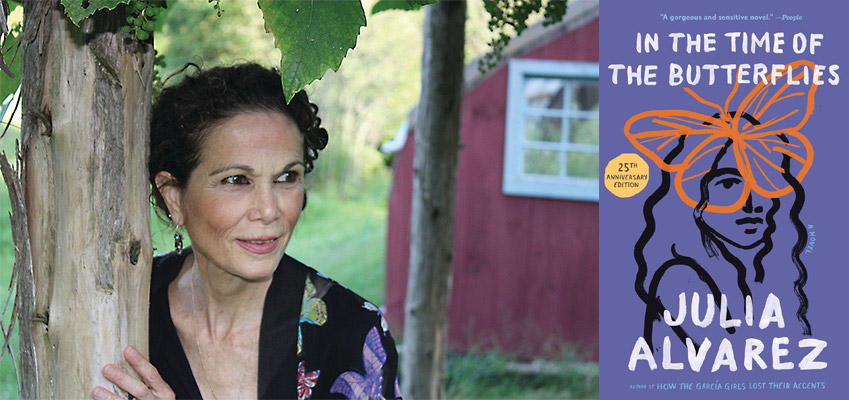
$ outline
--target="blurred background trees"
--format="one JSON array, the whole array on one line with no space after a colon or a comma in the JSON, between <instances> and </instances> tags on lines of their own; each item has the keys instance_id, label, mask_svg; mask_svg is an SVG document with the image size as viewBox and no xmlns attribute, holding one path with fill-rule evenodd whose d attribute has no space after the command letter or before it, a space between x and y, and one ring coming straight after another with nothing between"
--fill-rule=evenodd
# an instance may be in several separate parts
<instances>
[{"instance_id":1,"label":"blurred background trees","mask_svg":"<svg viewBox=\"0 0 849 400\"><path fill-rule=\"evenodd\" d=\"M389 11L371 15L370 11L378 0L363 0L363 6L368 16L368 25L362 29L356 48L349 52L338 72L328 71L325 76L307 87L311 100L319 106L322 122L330 134L330 146L320 157L313 175L313 186L330 187L348 197L375 178L388 179L388 168L377 147L393 137L420 97L423 12ZM273 37L264 30L260 11L253 0L223 0L219 3L224 12L218 17L215 9L203 1L170 1L168 14L155 38L155 47L167 64L158 74L164 78L177 71L189 61L206 68L249 61L272 67L279 67L279 52L273 45ZM475 59L487 50L487 41L491 35L486 24L488 16L481 2L469 2L466 53L467 62Z\"/></svg>"}]
</instances>

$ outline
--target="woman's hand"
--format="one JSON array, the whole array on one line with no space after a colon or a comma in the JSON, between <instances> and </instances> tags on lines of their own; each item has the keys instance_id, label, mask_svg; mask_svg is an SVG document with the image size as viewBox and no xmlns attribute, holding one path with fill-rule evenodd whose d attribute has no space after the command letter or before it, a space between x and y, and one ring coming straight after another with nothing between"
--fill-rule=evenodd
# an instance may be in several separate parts
<instances>
[{"instance_id":1,"label":"woman's hand","mask_svg":"<svg viewBox=\"0 0 849 400\"><path fill-rule=\"evenodd\" d=\"M131 376L112 364L105 365L102 372L107 379L137 399L175 399L175 394L159 374L155 367L139 352L131 346L127 346L123 353L126 360L142 378L143 382ZM98 386L92 392L93 399L102 400L123 399L105 388Z\"/></svg>"}]
</instances>

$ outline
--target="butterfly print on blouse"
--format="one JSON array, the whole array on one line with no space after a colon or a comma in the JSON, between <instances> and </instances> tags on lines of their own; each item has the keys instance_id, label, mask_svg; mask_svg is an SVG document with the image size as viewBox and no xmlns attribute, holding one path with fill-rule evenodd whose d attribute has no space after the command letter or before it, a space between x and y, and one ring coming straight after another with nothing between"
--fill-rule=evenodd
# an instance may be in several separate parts
<instances>
[{"instance_id":1,"label":"butterfly print on blouse","mask_svg":"<svg viewBox=\"0 0 849 400\"><path fill-rule=\"evenodd\" d=\"M387 354L381 342L377 327L372 327L366 337L363 349L363 359L365 370L365 375L352 371L345 372L336 379L331 387L330 392L342 394L349 399L358 400L383 399L382 393L383 373L383 366L387 358Z\"/></svg>"}]
</instances>

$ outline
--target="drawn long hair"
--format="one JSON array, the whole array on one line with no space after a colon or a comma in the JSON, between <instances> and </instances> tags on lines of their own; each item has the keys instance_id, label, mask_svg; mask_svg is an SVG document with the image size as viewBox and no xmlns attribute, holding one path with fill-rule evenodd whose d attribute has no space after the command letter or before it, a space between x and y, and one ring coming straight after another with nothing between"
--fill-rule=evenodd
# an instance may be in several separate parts
<instances>
[{"instance_id":1,"label":"drawn long hair","mask_svg":"<svg viewBox=\"0 0 849 400\"><path fill-rule=\"evenodd\" d=\"M634 248L634 258L638 267L635 282L636 293L646 305L644 320L643 337L651 349L653 324L661 319L666 309L656 292L664 274L674 266L686 266L698 275L699 279L705 283L713 295L717 308L722 293L714 278L695 258L680 254L674 243L669 247L670 255L649 277L650 265L646 258L646 248L658 229L655 210L660 202L669 194L672 180L670 171L661 170L661 184L644 202L643 211L645 226ZM742 246L730 242L705 222L703 216L709 200L708 184L716 174L720 162L734 142L729 138L715 156L710 169L700 180L700 198L692 213L695 224L698 228L702 246L709 258L722 259L733 267L737 285L743 300L752 293L747 280L749 268L729 250L729 245L745 249L758 249L753 260L754 282L763 283L766 272L762 261L774 248L772 237L776 229L775 216L780 207L780 198L772 198L770 207L765 216L766 227L761 239L750 245ZM811 331L806 315L808 306L804 288L807 278L807 271L799 256L806 245L807 233L799 215L804 203L804 188L790 171L790 157L785 154L782 159L783 177L794 190L795 197L789 210L789 216L796 233L796 241L790 256L799 275L793 284L794 292L800 303L796 315L803 327L803 334L810 335ZM681 135L673 149L666 154L663 161L670 165L683 151L687 136ZM672 326L672 330L683 343L689 336L682 326ZM743 113L742 117L755 126L760 123L749 114ZM787 143L787 138L782 133L777 139ZM736 330L732 327L725 329L730 335ZM725 317L731 320L730 309ZM729 112L732 117L736 112Z\"/></svg>"}]
</instances>

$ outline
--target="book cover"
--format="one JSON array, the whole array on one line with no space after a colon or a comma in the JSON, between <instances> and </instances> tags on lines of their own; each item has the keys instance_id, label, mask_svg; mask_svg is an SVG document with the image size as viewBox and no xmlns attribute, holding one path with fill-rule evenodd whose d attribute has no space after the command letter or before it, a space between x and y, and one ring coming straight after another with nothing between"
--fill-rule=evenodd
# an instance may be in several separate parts
<instances>
[{"instance_id":1,"label":"book cover","mask_svg":"<svg viewBox=\"0 0 849 400\"><path fill-rule=\"evenodd\" d=\"M844 316L849 271L844 253L845 195L841 184L849 139L843 125L847 116L846 48L849 26L841 13L820 3L788 1L641 2L610 1L601 3L600 53L601 139L600 250L600 398L662 399L769 398L844 398L847 353Z\"/></svg>"}]
</instances>

